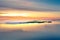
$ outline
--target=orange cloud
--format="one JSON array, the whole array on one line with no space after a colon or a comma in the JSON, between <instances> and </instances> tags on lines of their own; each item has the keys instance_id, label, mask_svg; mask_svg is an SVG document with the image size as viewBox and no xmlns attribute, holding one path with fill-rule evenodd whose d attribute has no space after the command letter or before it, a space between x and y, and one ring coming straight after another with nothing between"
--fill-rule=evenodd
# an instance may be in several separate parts
<instances>
[{"instance_id":1,"label":"orange cloud","mask_svg":"<svg viewBox=\"0 0 60 40\"><path fill-rule=\"evenodd\" d=\"M0 10L0 21L7 20L35 20L48 19L52 19L59 18L60 17L59 14L60 12L40 12L36 11L38 12L33 11L29 11L21 10ZM57 15L57 13L58 13L58 14Z\"/></svg>"}]
</instances>

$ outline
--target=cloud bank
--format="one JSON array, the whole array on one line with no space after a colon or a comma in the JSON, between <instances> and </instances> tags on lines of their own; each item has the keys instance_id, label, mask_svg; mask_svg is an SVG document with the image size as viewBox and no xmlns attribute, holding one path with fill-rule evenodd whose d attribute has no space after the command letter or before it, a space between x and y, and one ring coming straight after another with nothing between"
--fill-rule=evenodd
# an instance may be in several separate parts
<instances>
[{"instance_id":1,"label":"cloud bank","mask_svg":"<svg viewBox=\"0 0 60 40\"><path fill-rule=\"evenodd\" d=\"M7 9L11 8L12 9L25 10L38 11L60 11L60 7L59 9L60 5L55 5L56 3L54 5L48 4L48 1L47 3L43 1L39 0L41 1L37 0L33 1L35 0L0 0L0 9ZM47 0L45 0L45 1L46 1ZM53 0L51 0L51 1L52 1ZM53 3L52 2L52 4L53 4Z\"/></svg>"}]
</instances>

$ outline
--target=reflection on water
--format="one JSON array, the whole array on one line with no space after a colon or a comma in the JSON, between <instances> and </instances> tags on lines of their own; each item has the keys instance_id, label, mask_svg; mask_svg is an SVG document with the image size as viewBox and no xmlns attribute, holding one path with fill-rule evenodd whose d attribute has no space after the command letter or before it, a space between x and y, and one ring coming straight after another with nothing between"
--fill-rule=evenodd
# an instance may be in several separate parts
<instances>
[{"instance_id":1,"label":"reflection on water","mask_svg":"<svg viewBox=\"0 0 60 40\"><path fill-rule=\"evenodd\" d=\"M55 28L56 25L59 24L60 24L60 22L57 22L55 21L51 23L33 23L21 24L0 24L1 27L0 28L2 31L9 30L17 30L30 31L43 31L47 30L48 27L52 28L50 27Z\"/></svg>"},{"instance_id":2,"label":"reflection on water","mask_svg":"<svg viewBox=\"0 0 60 40\"><path fill-rule=\"evenodd\" d=\"M55 21L51 23L43 23L37 24L39 23L31 24L0 24L1 28L0 26L0 40L60 40L60 22L59 21ZM10 30L10 31L9 32L9 30ZM12 30L12 31L11 32L11 30ZM3 32L2 33L2 31L3 31Z\"/></svg>"}]
</instances>

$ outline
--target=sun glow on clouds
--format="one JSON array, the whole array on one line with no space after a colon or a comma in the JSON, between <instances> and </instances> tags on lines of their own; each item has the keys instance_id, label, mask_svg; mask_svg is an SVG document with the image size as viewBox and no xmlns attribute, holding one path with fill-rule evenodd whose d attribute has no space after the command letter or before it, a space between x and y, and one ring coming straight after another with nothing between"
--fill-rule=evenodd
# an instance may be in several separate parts
<instances>
[{"instance_id":1,"label":"sun glow on clouds","mask_svg":"<svg viewBox=\"0 0 60 40\"><path fill-rule=\"evenodd\" d=\"M2 14L2 16L28 16L28 14L26 13L16 14L18 13L9 13L5 14Z\"/></svg>"},{"instance_id":2,"label":"sun glow on clouds","mask_svg":"<svg viewBox=\"0 0 60 40\"><path fill-rule=\"evenodd\" d=\"M0 16L18 16L29 17L60 17L57 13L59 12L40 12L28 11L24 11L18 12L20 11L16 12L9 12L1 13Z\"/></svg>"},{"instance_id":3,"label":"sun glow on clouds","mask_svg":"<svg viewBox=\"0 0 60 40\"><path fill-rule=\"evenodd\" d=\"M39 17L48 17L50 20L50 17L60 17L58 14L56 16L56 13L59 13L60 13L60 12L41 12L35 11L37 12L33 11L28 11L16 10L2 10L4 11L0 11L1 15L0 13L0 21L3 22L3 23L7 21L21 21L22 19L23 23L25 21L30 21L35 19L35 18L39 20L42 19ZM25 31L28 30L26 31L31 30L36 30L37 29L38 31L37 26L40 27L40 30L45 29L39 26L43 25L45 24L0 24L1 28L0 26L1 29L13 30L17 29L21 29ZM3 21L1 21L1 20L2 20Z\"/></svg>"},{"instance_id":4,"label":"sun glow on clouds","mask_svg":"<svg viewBox=\"0 0 60 40\"><path fill-rule=\"evenodd\" d=\"M48 18L49 19L60 18L60 14L59 16L60 12L42 12L36 11L32 11L20 10L1 10L0 13L1 13L0 16L0 20L33 20L38 19L39 20Z\"/></svg>"}]
</instances>

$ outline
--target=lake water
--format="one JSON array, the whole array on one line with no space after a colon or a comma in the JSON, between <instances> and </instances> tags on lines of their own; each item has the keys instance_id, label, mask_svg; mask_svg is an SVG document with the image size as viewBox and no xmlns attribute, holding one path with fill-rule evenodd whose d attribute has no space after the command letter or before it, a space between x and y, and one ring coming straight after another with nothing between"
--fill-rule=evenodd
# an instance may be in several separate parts
<instances>
[{"instance_id":1,"label":"lake water","mask_svg":"<svg viewBox=\"0 0 60 40\"><path fill-rule=\"evenodd\" d=\"M43 23L37 24L39 23L30 24L32 23L28 24L0 24L0 40L60 40L60 21L55 21L51 23Z\"/></svg>"}]
</instances>

